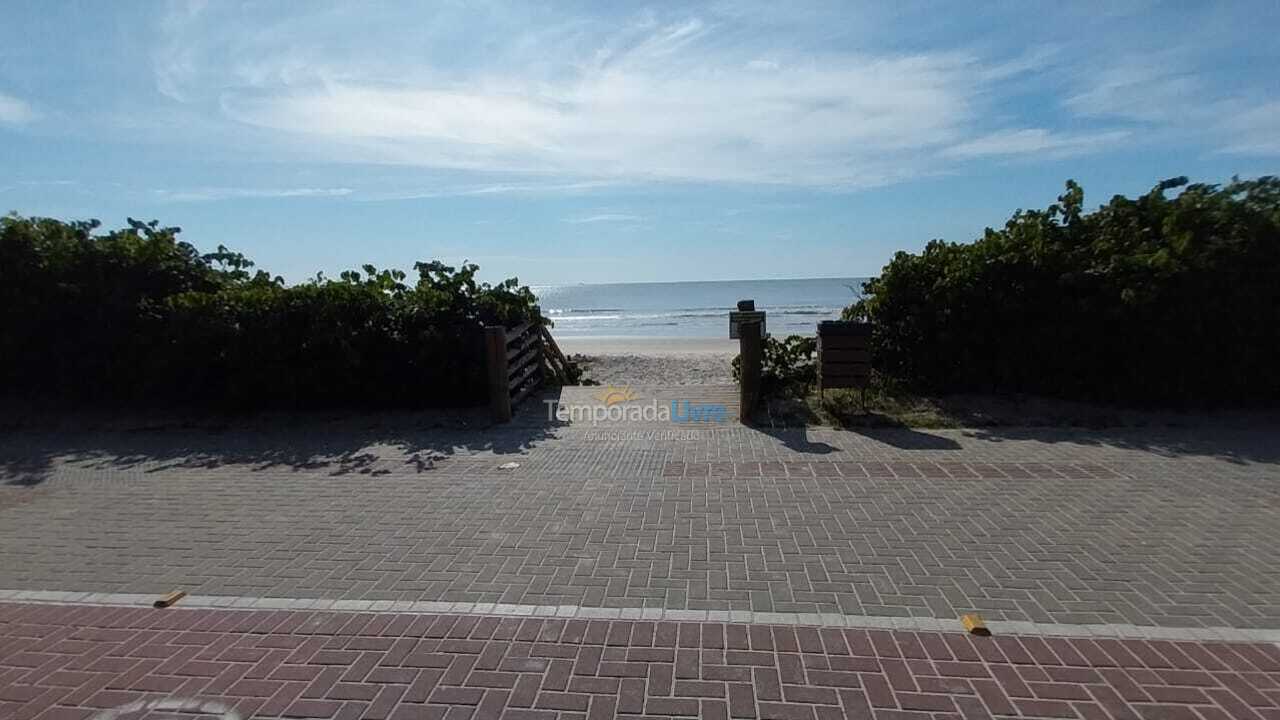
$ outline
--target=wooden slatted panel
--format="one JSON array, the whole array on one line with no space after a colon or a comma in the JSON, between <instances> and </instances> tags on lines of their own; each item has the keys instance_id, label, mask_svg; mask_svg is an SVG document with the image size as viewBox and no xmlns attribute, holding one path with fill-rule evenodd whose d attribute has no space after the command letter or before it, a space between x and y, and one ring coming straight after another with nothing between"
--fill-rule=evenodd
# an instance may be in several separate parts
<instances>
[{"instance_id":1,"label":"wooden slatted panel","mask_svg":"<svg viewBox=\"0 0 1280 720\"><path fill-rule=\"evenodd\" d=\"M509 344L518 339L533 327L533 323L527 322L506 331L506 337L508 344Z\"/></svg>"},{"instance_id":2,"label":"wooden slatted panel","mask_svg":"<svg viewBox=\"0 0 1280 720\"><path fill-rule=\"evenodd\" d=\"M507 356L509 362L514 361L517 357L522 355L534 345L540 343L541 338L539 333L529 333L522 339L518 339L513 345L509 340Z\"/></svg>"},{"instance_id":3,"label":"wooden slatted panel","mask_svg":"<svg viewBox=\"0 0 1280 720\"><path fill-rule=\"evenodd\" d=\"M549 368L560 384L568 384L570 363L558 346L546 327L542 326L540 330L544 352L545 359Z\"/></svg>"},{"instance_id":4,"label":"wooden slatted panel","mask_svg":"<svg viewBox=\"0 0 1280 720\"><path fill-rule=\"evenodd\" d=\"M824 322L819 324L817 341L819 388L824 389L851 388L865 388L869 383L871 373L870 326L860 323L838 322Z\"/></svg>"},{"instance_id":5,"label":"wooden slatted panel","mask_svg":"<svg viewBox=\"0 0 1280 720\"><path fill-rule=\"evenodd\" d=\"M858 374L823 375L820 379L820 385L822 389L862 388L870 382L870 373Z\"/></svg>"},{"instance_id":6,"label":"wooden slatted panel","mask_svg":"<svg viewBox=\"0 0 1280 720\"><path fill-rule=\"evenodd\" d=\"M526 356L516 363L513 363L509 371L508 376L509 387L516 387L512 383L516 377L527 377L527 370L531 367L540 367L539 357L535 354L531 354Z\"/></svg>"},{"instance_id":7,"label":"wooden slatted panel","mask_svg":"<svg viewBox=\"0 0 1280 720\"><path fill-rule=\"evenodd\" d=\"M869 338L853 336L833 336L831 337L819 336L819 344L828 349L864 349L869 347Z\"/></svg>"},{"instance_id":8,"label":"wooden slatted panel","mask_svg":"<svg viewBox=\"0 0 1280 720\"><path fill-rule=\"evenodd\" d=\"M547 378L554 378L562 384L568 381L570 363L557 346L544 325L537 321L530 321L508 329L496 325L486 329L491 406L495 420L505 422L511 418L511 408L543 386Z\"/></svg>"},{"instance_id":9,"label":"wooden slatted panel","mask_svg":"<svg viewBox=\"0 0 1280 720\"><path fill-rule=\"evenodd\" d=\"M509 366L507 387L511 397L511 405L515 406L542 386L546 370L546 360L545 345L543 337L544 329L540 324L525 323L507 332Z\"/></svg>"},{"instance_id":10,"label":"wooden slatted panel","mask_svg":"<svg viewBox=\"0 0 1280 720\"><path fill-rule=\"evenodd\" d=\"M818 324L818 336L827 338L841 336L850 337L869 337L871 333L871 326L866 323L851 321L823 321Z\"/></svg>"},{"instance_id":11,"label":"wooden slatted panel","mask_svg":"<svg viewBox=\"0 0 1280 720\"><path fill-rule=\"evenodd\" d=\"M823 365L822 374L823 378L836 377L842 377L869 376L871 372L871 367L869 363L841 363Z\"/></svg>"},{"instance_id":12,"label":"wooden slatted panel","mask_svg":"<svg viewBox=\"0 0 1280 720\"><path fill-rule=\"evenodd\" d=\"M521 389L516 392L512 398L512 404L517 405L530 394L540 388L542 384L541 380L528 383Z\"/></svg>"},{"instance_id":13,"label":"wooden slatted panel","mask_svg":"<svg viewBox=\"0 0 1280 720\"><path fill-rule=\"evenodd\" d=\"M510 391L515 391L528 380L536 374L540 377L541 369L541 363L533 362L513 374L508 383L508 387Z\"/></svg>"},{"instance_id":14,"label":"wooden slatted panel","mask_svg":"<svg viewBox=\"0 0 1280 720\"><path fill-rule=\"evenodd\" d=\"M542 356L540 338L534 334L535 341L529 344L520 355L509 361L509 378L513 378L517 375L524 372L529 366L539 367Z\"/></svg>"},{"instance_id":15,"label":"wooden slatted panel","mask_svg":"<svg viewBox=\"0 0 1280 720\"><path fill-rule=\"evenodd\" d=\"M820 356L824 364L849 363L870 363L870 350L866 348L854 349L829 349L824 346Z\"/></svg>"}]
</instances>

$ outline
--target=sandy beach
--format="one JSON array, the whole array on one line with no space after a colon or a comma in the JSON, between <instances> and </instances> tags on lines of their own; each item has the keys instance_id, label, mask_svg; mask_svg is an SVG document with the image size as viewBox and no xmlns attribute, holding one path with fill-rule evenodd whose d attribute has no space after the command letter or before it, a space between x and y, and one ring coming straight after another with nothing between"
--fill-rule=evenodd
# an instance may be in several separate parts
<instances>
[{"instance_id":1,"label":"sandy beach","mask_svg":"<svg viewBox=\"0 0 1280 720\"><path fill-rule=\"evenodd\" d=\"M695 385L732 383L731 363L738 351L738 341L723 338L576 337L555 339L563 352L576 358L585 368L585 377L600 384L663 385Z\"/></svg>"}]
</instances>

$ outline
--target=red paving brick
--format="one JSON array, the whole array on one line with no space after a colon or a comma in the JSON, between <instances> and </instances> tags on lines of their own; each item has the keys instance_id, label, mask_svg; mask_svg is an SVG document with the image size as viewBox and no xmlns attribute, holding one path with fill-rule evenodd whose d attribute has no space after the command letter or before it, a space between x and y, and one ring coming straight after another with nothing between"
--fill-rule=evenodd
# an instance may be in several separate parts
<instances>
[{"instance_id":1,"label":"red paving brick","mask_svg":"<svg viewBox=\"0 0 1280 720\"><path fill-rule=\"evenodd\" d=\"M86 720L124 704L175 697L192 698L233 708L243 718L417 720L422 718L696 716L711 718L858 718L947 720L991 717L1195 720L1280 718L1280 650L1270 644L1031 638L710 623L671 623L455 616L133 608L0 603L0 718L7 720ZM102 715L117 720L171 717L155 711L150 715Z\"/></svg>"}]
</instances>

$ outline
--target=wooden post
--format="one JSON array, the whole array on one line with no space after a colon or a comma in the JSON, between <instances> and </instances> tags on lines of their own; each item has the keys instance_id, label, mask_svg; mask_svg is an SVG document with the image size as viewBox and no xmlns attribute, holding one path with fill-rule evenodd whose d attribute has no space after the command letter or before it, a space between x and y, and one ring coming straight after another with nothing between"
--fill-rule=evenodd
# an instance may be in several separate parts
<instances>
[{"instance_id":1,"label":"wooden post","mask_svg":"<svg viewBox=\"0 0 1280 720\"><path fill-rule=\"evenodd\" d=\"M485 348L491 415L494 423L504 423L511 420L512 414L508 381L508 372L506 342L506 329L501 326L487 326L485 330Z\"/></svg>"},{"instance_id":2,"label":"wooden post","mask_svg":"<svg viewBox=\"0 0 1280 720\"><path fill-rule=\"evenodd\" d=\"M753 411L759 399L762 368L762 351L761 322L749 322L739 325L740 355L740 421L744 424L750 424Z\"/></svg>"}]
</instances>

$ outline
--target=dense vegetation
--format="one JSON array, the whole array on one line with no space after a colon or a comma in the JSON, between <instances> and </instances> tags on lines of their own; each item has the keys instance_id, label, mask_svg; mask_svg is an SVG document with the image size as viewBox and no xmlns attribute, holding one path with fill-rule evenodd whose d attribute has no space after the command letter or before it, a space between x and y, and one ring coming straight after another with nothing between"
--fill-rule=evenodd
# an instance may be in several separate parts
<instances>
[{"instance_id":1,"label":"dense vegetation","mask_svg":"<svg viewBox=\"0 0 1280 720\"><path fill-rule=\"evenodd\" d=\"M1276 401L1280 394L1280 178L1268 177L1219 186L1187 183L1186 177L1167 180L1136 200L1118 196L1092 213L1085 213L1083 189L1070 180L1058 201L1042 211L1017 211L1001 230L988 229L980 240L966 244L933 241L919 254L900 252L865 288L864 298L846 310L845 318L872 321L874 361L879 372L926 392L1023 392L1070 398L1187 404ZM1165 194L1182 187L1174 198Z\"/></svg>"},{"instance_id":2,"label":"dense vegetation","mask_svg":"<svg viewBox=\"0 0 1280 720\"><path fill-rule=\"evenodd\" d=\"M224 247L206 255L177 239L178 229L130 220L128 228L95 235L98 223L11 216L0 219L0 396L36 398L75 405L208 406L248 409L336 406L417 407L476 403L485 398L481 327L487 324L516 324L538 316L534 295L514 279L492 286L475 281L476 265L454 268L435 262L415 264L418 278L409 285L404 272L365 267L334 280L322 277L291 287Z\"/></svg>"},{"instance_id":3,"label":"dense vegetation","mask_svg":"<svg viewBox=\"0 0 1280 720\"><path fill-rule=\"evenodd\" d=\"M816 336L791 335L781 339L771 336L763 339L761 357L761 392L765 395L804 395L816 384L817 370L815 362ZM737 355L732 362L732 378L738 382L741 375L741 356Z\"/></svg>"}]
</instances>

